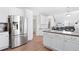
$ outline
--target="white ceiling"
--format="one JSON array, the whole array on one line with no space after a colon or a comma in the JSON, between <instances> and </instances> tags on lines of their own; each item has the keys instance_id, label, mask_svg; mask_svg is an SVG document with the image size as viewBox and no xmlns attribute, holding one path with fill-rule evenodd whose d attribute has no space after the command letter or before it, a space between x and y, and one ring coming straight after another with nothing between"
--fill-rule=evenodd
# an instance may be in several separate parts
<instances>
[{"instance_id":1,"label":"white ceiling","mask_svg":"<svg viewBox=\"0 0 79 59\"><path fill-rule=\"evenodd\" d=\"M42 14L45 15L52 15L64 13L68 11L71 11L69 12L74 11L75 11L79 10L79 7L28 7L28 9L31 9L33 11L34 15Z\"/></svg>"}]
</instances>

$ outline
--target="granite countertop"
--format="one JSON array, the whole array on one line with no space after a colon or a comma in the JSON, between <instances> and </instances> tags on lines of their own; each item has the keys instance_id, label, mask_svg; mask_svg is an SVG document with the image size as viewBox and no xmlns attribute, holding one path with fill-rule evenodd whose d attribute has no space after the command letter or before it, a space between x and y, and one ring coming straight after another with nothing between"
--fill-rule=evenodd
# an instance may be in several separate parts
<instances>
[{"instance_id":1,"label":"granite countertop","mask_svg":"<svg viewBox=\"0 0 79 59\"><path fill-rule=\"evenodd\" d=\"M42 32L52 33L65 35L75 36L79 37L79 33L71 32L67 31L63 31L51 30L47 30Z\"/></svg>"}]
</instances>

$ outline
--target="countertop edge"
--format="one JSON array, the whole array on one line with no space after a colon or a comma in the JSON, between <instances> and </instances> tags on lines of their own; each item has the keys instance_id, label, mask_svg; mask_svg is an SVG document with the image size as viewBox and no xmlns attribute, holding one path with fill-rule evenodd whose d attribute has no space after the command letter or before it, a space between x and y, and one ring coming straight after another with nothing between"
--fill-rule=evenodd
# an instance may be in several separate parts
<instances>
[{"instance_id":1,"label":"countertop edge","mask_svg":"<svg viewBox=\"0 0 79 59\"><path fill-rule=\"evenodd\" d=\"M74 36L79 37L79 34L77 33L71 32L71 34L65 33L62 32L64 31L44 31L42 32L52 33L64 35Z\"/></svg>"}]
</instances>

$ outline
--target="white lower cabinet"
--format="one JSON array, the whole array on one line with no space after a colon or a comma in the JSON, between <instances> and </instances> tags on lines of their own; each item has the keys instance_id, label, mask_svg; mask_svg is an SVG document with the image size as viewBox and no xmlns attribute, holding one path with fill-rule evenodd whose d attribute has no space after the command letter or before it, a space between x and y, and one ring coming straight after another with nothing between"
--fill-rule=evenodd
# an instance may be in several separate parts
<instances>
[{"instance_id":1,"label":"white lower cabinet","mask_svg":"<svg viewBox=\"0 0 79 59\"><path fill-rule=\"evenodd\" d=\"M51 33L53 34L47 33L49 34L43 34L45 35L44 39L43 43L44 42L43 44L49 48L55 50L63 50L63 49L64 39L63 41L64 37L65 36L61 37L63 36L59 34L55 34Z\"/></svg>"},{"instance_id":2,"label":"white lower cabinet","mask_svg":"<svg viewBox=\"0 0 79 59\"><path fill-rule=\"evenodd\" d=\"M0 35L0 50L1 50L5 49L9 47L9 36L8 32L1 32Z\"/></svg>"},{"instance_id":3,"label":"white lower cabinet","mask_svg":"<svg viewBox=\"0 0 79 59\"><path fill-rule=\"evenodd\" d=\"M43 38L43 42L44 46L49 47L47 48L53 49L55 45L55 41L53 37L51 36L49 35L51 34L44 34L45 36ZM52 35L54 36L53 33Z\"/></svg>"},{"instance_id":4,"label":"white lower cabinet","mask_svg":"<svg viewBox=\"0 0 79 59\"><path fill-rule=\"evenodd\" d=\"M9 37L7 36L0 35L0 50L5 49L9 47Z\"/></svg>"},{"instance_id":5,"label":"white lower cabinet","mask_svg":"<svg viewBox=\"0 0 79 59\"><path fill-rule=\"evenodd\" d=\"M64 46L64 35L63 36L59 34L55 34L55 37L54 40L56 40L55 44L57 45L55 47L56 50L60 50L60 51L63 50L63 46ZM56 38L56 39L55 38Z\"/></svg>"},{"instance_id":6,"label":"white lower cabinet","mask_svg":"<svg viewBox=\"0 0 79 59\"><path fill-rule=\"evenodd\" d=\"M79 51L79 45L77 44L72 43L74 42L66 42L64 47L64 51Z\"/></svg>"},{"instance_id":7,"label":"white lower cabinet","mask_svg":"<svg viewBox=\"0 0 79 59\"><path fill-rule=\"evenodd\" d=\"M46 38L43 42L44 46L48 47L48 48L52 49L52 43L49 41L51 41L50 38Z\"/></svg>"},{"instance_id":8,"label":"white lower cabinet","mask_svg":"<svg viewBox=\"0 0 79 59\"><path fill-rule=\"evenodd\" d=\"M79 37L71 36L66 36L64 46L64 50L67 51L79 51Z\"/></svg>"},{"instance_id":9,"label":"white lower cabinet","mask_svg":"<svg viewBox=\"0 0 79 59\"><path fill-rule=\"evenodd\" d=\"M67 35L60 34L52 33L44 33L43 44L47 47L53 50L56 49L54 50L65 51L79 51L79 37Z\"/></svg>"}]
</instances>

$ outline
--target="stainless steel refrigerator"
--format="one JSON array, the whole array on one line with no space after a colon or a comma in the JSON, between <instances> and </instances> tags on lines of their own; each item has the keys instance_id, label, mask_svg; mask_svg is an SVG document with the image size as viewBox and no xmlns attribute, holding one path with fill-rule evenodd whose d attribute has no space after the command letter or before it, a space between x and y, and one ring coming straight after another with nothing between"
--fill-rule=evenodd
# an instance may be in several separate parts
<instances>
[{"instance_id":1,"label":"stainless steel refrigerator","mask_svg":"<svg viewBox=\"0 0 79 59\"><path fill-rule=\"evenodd\" d=\"M10 37L9 38L10 42L9 40L10 43L9 44L11 48L17 47L26 43L27 43L27 29L25 33L24 31L25 27L26 26L27 28L27 25L24 25L26 24L24 23L28 24L26 23L28 22L25 22L25 18L22 16L18 16L10 15L8 16L9 26L9 35Z\"/></svg>"}]
</instances>

